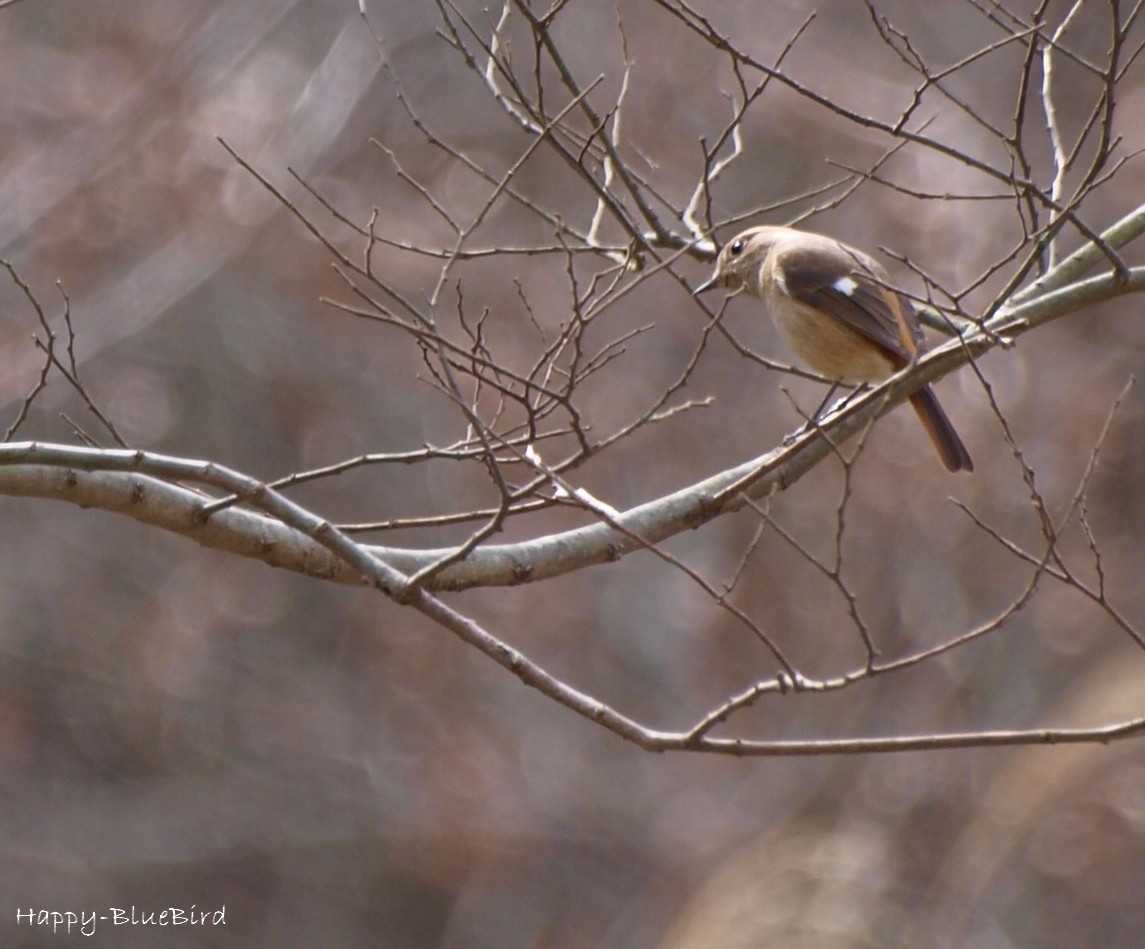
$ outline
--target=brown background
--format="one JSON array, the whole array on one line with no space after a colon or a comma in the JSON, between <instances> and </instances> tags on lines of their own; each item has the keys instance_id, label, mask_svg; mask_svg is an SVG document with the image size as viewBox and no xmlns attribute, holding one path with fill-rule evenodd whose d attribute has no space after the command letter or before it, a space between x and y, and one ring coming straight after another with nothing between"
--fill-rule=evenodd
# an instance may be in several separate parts
<instances>
[{"instance_id":1,"label":"brown background","mask_svg":"<svg viewBox=\"0 0 1145 949\"><path fill-rule=\"evenodd\" d=\"M1137 946L1145 924L1145 760L1138 744L773 761L647 755L542 698L419 617L376 596L274 571L111 516L43 502L3 499L0 514L0 927L5 945L57 945L60 937L14 925L17 908L228 907L226 931L102 929L92 944L123 946L697 947L702 946ZM476 208L486 192L421 139L402 114L352 0L25 1L0 13L0 249L53 307L56 277L71 293L83 378L132 445L222 462L264 478L370 451L400 451L460 436L460 417L419 379L419 354L402 338L330 311L317 298L343 293L324 251L229 159L214 139L221 135L320 218L286 174L293 166L361 222L377 207L381 232L433 244L448 236L366 140L376 136L455 209ZM1037 547L1040 535L1021 480L978 385L966 371L938 387L978 464L973 477L946 477L908 411L879 423L857 475L848 528L848 576L887 655L933 643L988 619L1020 593L1030 575L946 500L953 494L1018 541ZM1098 610L1046 577L1035 600L998 634L923 667L830 695L770 698L735 722L756 737L831 737L1103 722L1141 712L1145 656ZM639 555L530 588L467 592L452 601L566 680L656 727L681 728L771 667L754 643L681 574ZM1140 302L1131 298L1057 322L982 364L1055 513L1067 505L1112 399L1144 360ZM617 507L645 500L764 450L798 422L774 377L714 342L684 396L716 396L715 405L645 431L576 474L579 482ZM626 132L668 194L685 199L699 169L697 139L723 126L727 66L647 2L623 2L636 65ZM527 144L433 32L431 3L374 0L370 14L411 100L438 132L501 171ZM869 247L894 246L957 286L1015 240L1011 206L916 202L869 185L813 226ZM746 127L747 153L716 190L724 214L794 193L835 175L823 158L869 164L887 144L777 89L757 104ZM773 534L750 564L736 596L809 674L839 673L862 660L841 600ZM679 370L697 340L701 316L672 281L652 280L611 313L608 336L653 319L657 326L584 392L581 408L602 433L640 411ZM818 2L818 19L787 64L791 74L861 110L897 116L914 80L879 42L861 3ZM1141 622L1145 395L1136 388L1121 409L1093 482L1089 516L1102 543L1111 601ZM494 500L481 469L440 463L425 468L369 469L295 495L327 516L359 520L460 510ZM560 259L514 258L459 269L470 305L493 307L489 325L504 357L525 362L536 344L509 277L519 277L548 327L566 315ZM998 36L963 2L880 5L935 63L946 64ZM604 71L603 104L620 81L612 3L570 3L555 33L582 81ZM828 463L775 502L774 515L818 552L830 551L840 474ZM757 55L771 59L813 4L702 4ZM0 292L5 419L35 379L32 312L7 283ZM729 574L755 526L743 513L672 541L667 548L717 580ZM956 88L1001 123L1010 115L1017 48L991 57L956 79ZM518 183L584 227L592 210L584 187L542 150ZM990 189L962 168L908 149L889 166L899 180L941 189ZM96 429L58 379L34 410L22 437L70 440L60 410ZM1087 221L1105 227L1145 194L1145 164L1133 163L1088 206ZM432 262L385 250L376 262L397 288L424 296L437 276ZM520 244L551 238L535 221L499 204L483 237ZM998 161L979 129L935 100L933 132ZM1144 145L1142 66L1135 68L1119 100L1127 151ZM1093 86L1063 64L1059 95L1068 129L1087 114ZM782 353L770 327L737 302L730 325L760 350ZM1105 49L1104 7L1094 3L1072 36L1095 58ZM511 527L510 538L584 520L563 513ZM461 530L386 536L395 544L442 543L466 536ZM1094 575L1080 537L1064 546L1086 578ZM819 390L785 382L809 408Z\"/></svg>"}]
</instances>

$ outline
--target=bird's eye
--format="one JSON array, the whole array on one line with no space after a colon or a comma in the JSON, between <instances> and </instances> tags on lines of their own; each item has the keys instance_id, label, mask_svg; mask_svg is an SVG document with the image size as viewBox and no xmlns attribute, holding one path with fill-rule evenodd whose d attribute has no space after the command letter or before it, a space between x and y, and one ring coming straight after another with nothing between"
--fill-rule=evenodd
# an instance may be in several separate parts
<instances>
[{"instance_id":1,"label":"bird's eye","mask_svg":"<svg viewBox=\"0 0 1145 949\"><path fill-rule=\"evenodd\" d=\"M730 251L731 255L736 256L740 255L743 251L746 243L741 239L736 239L730 246Z\"/></svg>"}]
</instances>

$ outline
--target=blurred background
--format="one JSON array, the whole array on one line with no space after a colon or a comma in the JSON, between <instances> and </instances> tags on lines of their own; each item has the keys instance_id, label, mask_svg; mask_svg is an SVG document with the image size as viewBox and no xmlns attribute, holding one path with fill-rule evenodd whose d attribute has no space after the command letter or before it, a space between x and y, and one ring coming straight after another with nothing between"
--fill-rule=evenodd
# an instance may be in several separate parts
<instances>
[{"instance_id":1,"label":"blurred background","mask_svg":"<svg viewBox=\"0 0 1145 949\"><path fill-rule=\"evenodd\" d=\"M644 947L1137 946L1145 926L1145 758L1140 743L813 759L741 760L645 753L542 698L426 620L375 595L269 569L105 513L8 497L0 501L0 906L4 946L58 945L60 935L16 924L17 909L226 908L226 929L101 928L91 944L122 946ZM322 306L320 296L347 297L323 248L221 149L220 135L359 256L362 251L287 174L291 167L363 226L376 207L380 234L440 246L450 234L397 177L374 137L453 209L475 211L488 191L410 125L354 0L24 1L0 12L0 249L55 314L57 278L71 295L80 375L132 446L217 461L266 479L370 451L401 451L460 438L464 420L421 379L420 353L405 338ZM937 387L977 463L973 476L947 477L908 410L880 421L856 470L846 538L846 574L885 657L907 654L989 620L1021 594L1032 574L949 502L953 495L1014 540L1040 552L1040 530L1016 465L974 374L965 370ZM920 667L826 695L771 697L732 721L736 735L810 738L1099 724L1145 711L1145 656L1106 613L1046 576L1030 603L997 633ZM774 667L752 639L681 573L640 554L543 584L456 594L448 599L560 677L654 727L681 729ZM1068 506L1110 406L1145 354L1140 300L1128 298L1049 325L981 365L1054 514ZM799 423L780 384L810 411L822 391L767 372L714 339L681 397L716 402L642 431L576 472L576 481L618 508L649 499L764 451ZM699 137L713 140L727 119L728 64L649 1L621 0L634 66L625 133L632 163L683 204L701 169ZM746 49L770 62L812 8L819 15L785 63L789 74L861 111L897 117L918 81L880 42L865 6L846 0L699 4ZM366 0L371 22L411 104L434 131L500 174L529 144L435 31L434 4ZM869 248L894 247L952 286L965 284L1018 239L1012 205L914 200L871 184L807 225ZM783 198L838 176L825 159L869 166L888 143L776 87L748 115L744 154L713 193L720 216ZM734 596L808 675L839 675L864 661L843 600L772 531L748 564ZM601 434L635 416L681 371L697 342L704 318L673 280L652 279L610 312L598 342L653 320L656 325L582 392L582 413ZM1110 603L1140 626L1145 614L1140 572L1145 532L1145 392L1136 387L1121 406L1089 490ZM294 494L324 516L359 521L464 510L496 500L480 465L367 468ZM505 359L526 364L538 345L513 279L549 329L568 316L563 258L515 257L465 264L455 273ZM1001 35L967 3L888 0L878 6L933 64L948 65ZM567 6L553 30L582 83L604 72L600 109L616 95L623 67L613 2L586 0ZM773 516L821 556L830 555L842 476L829 462L772 502ZM3 418L11 420L38 373L34 315L14 286L0 280ZM717 583L733 572L757 524L744 512L675 539L666 547ZM957 75L951 86L1000 124L1013 115L1017 44ZM594 208L583 183L540 149L516 184L583 228ZM960 165L908 148L884 169L899 182L930 190L996 190ZM1133 161L1092 197L1085 219L1103 228L1136 207L1145 191L1145 162ZM36 405L20 437L73 441L60 412L97 428L58 377ZM422 300L438 276L434 260L380 248L374 264L395 287ZM931 133L996 162L1002 159L978 125L935 98ZM549 243L545 226L502 202L475 243ZM1064 128L1074 131L1093 107L1094 77L1063 61L1057 99ZM1128 72L1118 96L1125 153L1144 146L1145 64ZM1099 61L1107 45L1106 7L1090 3L1068 35L1075 48ZM737 300L728 325L757 350L785 357L767 321ZM378 543L442 546L467 536L466 527L379 535ZM511 524L510 539L585 522L562 511ZM1062 550L1087 583L1097 575L1075 526ZM528 62L532 45L511 26L514 62ZM1041 117L1031 123L1031 154L1044 161ZM678 269L697 282L709 266L685 260ZM475 25L496 15L465 2Z\"/></svg>"}]
</instances>

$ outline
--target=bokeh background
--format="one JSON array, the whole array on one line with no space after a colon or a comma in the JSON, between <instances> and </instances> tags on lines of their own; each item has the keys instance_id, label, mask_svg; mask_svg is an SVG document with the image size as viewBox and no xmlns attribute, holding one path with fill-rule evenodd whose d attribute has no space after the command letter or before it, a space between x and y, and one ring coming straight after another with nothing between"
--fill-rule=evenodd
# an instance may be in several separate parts
<instances>
[{"instance_id":1,"label":"bokeh background","mask_svg":"<svg viewBox=\"0 0 1145 949\"><path fill-rule=\"evenodd\" d=\"M1145 758L1140 743L820 759L745 760L643 753L544 699L412 612L370 594L275 571L112 516L39 501L0 499L0 943L57 946L62 936L16 924L17 909L226 908L226 930L100 928L93 946L645 947L1136 946L1145 927ZM369 140L383 142L452 208L477 208L484 187L423 139L405 118L354 0L26 0L0 12L0 250L57 313L56 278L71 294L81 375L132 445L221 462L265 478L371 451L402 451L462 435L462 419L420 379L420 355L404 338L331 311L318 298L345 295L325 251L218 146L220 135L338 234L286 172L294 168L362 224L377 207L380 232L432 245L448 235ZM952 495L1031 548L1041 537L1026 491L977 381L966 371L938 386L978 465L973 477L946 477L909 412L898 410L877 425L856 474L847 532L847 575L887 656L921 648L991 618L1018 595L1032 575L949 503ZM1044 577L1032 602L996 634L919 668L828 695L770 698L733 722L753 737L842 737L999 727L1095 725L1145 710L1145 655L1078 593ZM774 670L759 646L683 576L649 555L542 584L461 594L450 599L561 677L655 727L684 728L734 690ZM1145 354L1140 301L1129 298L1050 325L982 365L1054 512L1068 504L1109 407ZM576 473L581 484L618 507L646 500L764 450L798 422L780 384L810 409L819 390L765 372L714 341L683 396L716 403L643 431ZM648 2L621 0L635 64L626 130L632 161L682 202L699 173L699 136L715 136L727 116L728 65ZM847 0L701 4L748 49L769 60L813 7L819 16L787 62L791 74L861 110L897 116L917 81L879 42L864 5ZM411 0L366 0L372 23L411 102L436 131L499 172L528 144L435 32L436 6ZM963 284L1016 239L1012 206L910 200L871 185L809 225L869 247L894 246L952 285ZM868 165L888 144L777 88L760 100L745 126L746 153L715 190L724 215L795 193L835 176L825 159ZM863 660L842 602L778 536L766 535L735 594L808 674L838 674ZM697 342L703 318L677 284L653 279L611 312L599 342L651 320L657 325L583 392L581 409L601 433L632 417L678 373ZM1145 392L1134 388L1121 407L1090 488L1089 515L1102 546L1109 601L1140 625L1145 619L1141 570L1145 517ZM353 521L462 510L494 500L480 466L370 468L296 493L325 515ZM562 260L516 257L459 267L467 302L490 307L489 330L505 359L527 361L537 344L512 282L518 278L548 328L567 315ZM889 1L879 6L935 64L947 65L1000 35L966 3ZM616 94L622 69L613 2L569 3L554 32L583 82L605 72L599 103ZM0 281L1 396L9 419L37 375L33 314L14 288ZM827 463L773 503L774 516L819 553L829 553L841 475ZM756 525L744 512L667 545L716 581L732 572ZM953 87L999 123L1012 115L1015 46L958 75ZM541 150L517 183L584 227L593 209L583 185ZM993 188L957 165L908 148L887 166L898 180L939 191ZM34 408L23 437L71 440L61 412L97 428L58 378ZM1132 162L1088 204L1087 221L1105 227L1141 202L1145 164ZM1126 152L1145 145L1145 64L1127 73L1118 101ZM432 290L435 263L384 249L375 264L411 296ZM998 161L981 128L934 98L932 132ZM1095 89L1088 76L1062 62L1058 103L1067 129L1086 118ZM482 238L519 244L552 238L534 219L499 204ZM783 354L769 325L737 302L728 324L756 349ZM1106 46L1105 6L1091 3L1069 36L1097 60ZM564 512L510 526L509 537L530 536L583 520ZM1063 549L1084 578L1095 578L1082 538L1070 534ZM385 534L384 542L443 545L466 533ZM464 3L477 24L493 15Z\"/></svg>"}]
</instances>

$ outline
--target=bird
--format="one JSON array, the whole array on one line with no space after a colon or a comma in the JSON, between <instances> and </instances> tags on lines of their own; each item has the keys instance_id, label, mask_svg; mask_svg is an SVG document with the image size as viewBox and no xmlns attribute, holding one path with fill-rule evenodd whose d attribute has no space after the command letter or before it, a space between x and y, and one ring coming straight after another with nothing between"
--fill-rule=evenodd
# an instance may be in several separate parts
<instances>
[{"instance_id":1,"label":"bird","mask_svg":"<svg viewBox=\"0 0 1145 949\"><path fill-rule=\"evenodd\" d=\"M712 276L693 291L696 296L719 285L761 300L794 354L813 371L844 384L878 383L909 364L927 349L917 313L908 298L890 288L885 268L864 252L825 235L781 226L756 226L740 232L720 250ZM972 458L929 385L924 385L909 399L947 470L973 472Z\"/></svg>"}]
</instances>

